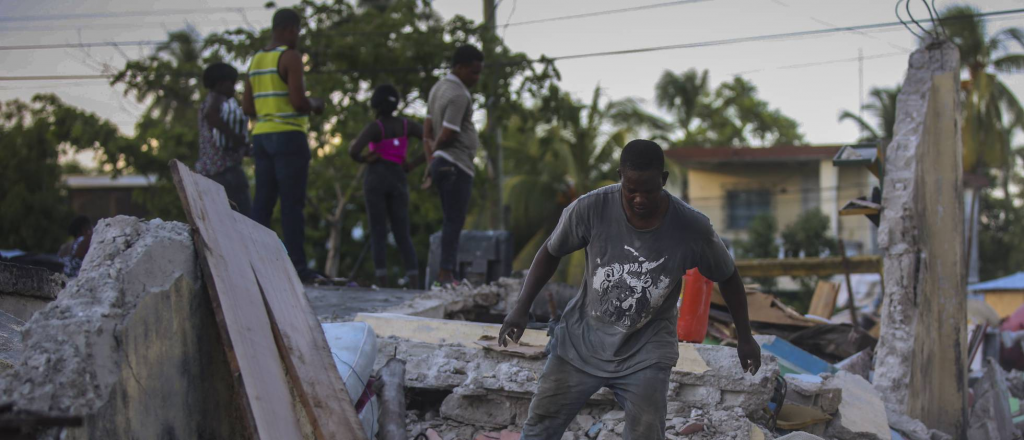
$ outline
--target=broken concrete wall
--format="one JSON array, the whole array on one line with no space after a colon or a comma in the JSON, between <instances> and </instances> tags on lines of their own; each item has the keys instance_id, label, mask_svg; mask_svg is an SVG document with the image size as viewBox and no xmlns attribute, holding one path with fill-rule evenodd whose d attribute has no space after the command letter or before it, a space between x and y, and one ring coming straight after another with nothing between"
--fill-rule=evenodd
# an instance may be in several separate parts
<instances>
[{"instance_id":1,"label":"broken concrete wall","mask_svg":"<svg viewBox=\"0 0 1024 440\"><path fill-rule=\"evenodd\" d=\"M928 43L911 55L907 76L897 102L897 117L894 140L886 147L881 220L878 239L884 260L884 299L879 343L876 349L874 383L888 406L958 438L966 437L966 318L965 271L962 256L963 241L950 238L963 236L962 153L959 94L959 52L951 42Z\"/></svg>"},{"instance_id":2,"label":"broken concrete wall","mask_svg":"<svg viewBox=\"0 0 1024 440\"><path fill-rule=\"evenodd\" d=\"M28 321L34 313L44 308L50 302L56 299L58 294L65 286L68 280L63 274L53 272L45 269L0 262L0 309L22 321Z\"/></svg>"},{"instance_id":3,"label":"broken concrete wall","mask_svg":"<svg viewBox=\"0 0 1024 440\"><path fill-rule=\"evenodd\" d=\"M153 438L166 439L218 439L249 438L208 294L203 288L189 226L180 223L147 221L124 216L100 220L79 277L73 280L55 301L34 316L24 327L25 353L15 369L0 377L0 400L12 400L18 408L61 414L85 415L85 426L67 430L65 439Z\"/></svg>"},{"instance_id":4,"label":"broken concrete wall","mask_svg":"<svg viewBox=\"0 0 1024 440\"><path fill-rule=\"evenodd\" d=\"M456 399L468 402L475 402L482 413L493 413L497 408L517 416L509 419L507 425L522 425L526 413L513 401L500 400L493 403L494 395L514 397L528 401L536 391L538 380L545 364L546 359L530 359L454 344L436 344L393 338L380 338L375 369L380 368L388 359L396 357L406 361L406 387L445 390L453 390ZM697 345L693 347L708 366L706 371L696 372L674 369L670 377L669 400L669 416L688 414L695 408L710 412L740 408L743 414L755 416L766 406L779 370L774 357L766 354L762 356L762 369L754 376L743 373L734 349L719 346ZM592 397L590 403L596 405L614 405L614 398L607 389L603 389Z\"/></svg>"}]
</instances>

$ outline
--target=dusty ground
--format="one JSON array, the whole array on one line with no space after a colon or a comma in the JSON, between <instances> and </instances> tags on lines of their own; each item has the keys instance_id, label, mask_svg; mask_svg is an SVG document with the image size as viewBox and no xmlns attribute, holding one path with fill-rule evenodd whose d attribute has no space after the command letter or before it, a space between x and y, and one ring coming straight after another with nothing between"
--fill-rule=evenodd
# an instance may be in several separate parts
<instances>
[{"instance_id":1,"label":"dusty ground","mask_svg":"<svg viewBox=\"0 0 1024 440\"><path fill-rule=\"evenodd\" d=\"M398 305L424 292L420 290L394 289L376 289L360 287L320 286L306 286L306 292L312 308L321 321L347 321L353 319L357 313L378 312Z\"/></svg>"}]
</instances>

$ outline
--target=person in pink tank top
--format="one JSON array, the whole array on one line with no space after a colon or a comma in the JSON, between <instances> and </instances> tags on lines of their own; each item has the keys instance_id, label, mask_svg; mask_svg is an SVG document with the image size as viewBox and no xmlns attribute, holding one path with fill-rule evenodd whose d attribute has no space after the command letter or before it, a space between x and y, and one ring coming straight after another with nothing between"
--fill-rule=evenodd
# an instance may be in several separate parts
<instances>
[{"instance_id":1,"label":"person in pink tank top","mask_svg":"<svg viewBox=\"0 0 1024 440\"><path fill-rule=\"evenodd\" d=\"M411 240L408 210L409 194L406 174L424 162L426 157L422 154L409 161L409 137L422 140L423 129L421 124L395 115L400 99L398 91L392 85L381 85L374 90L370 103L377 116L376 120L367 124L358 137L350 144L349 154L355 162L367 163L364 178L364 190L376 282L379 287L388 287L388 272L386 258L389 227L405 265L404 278L410 288L421 288L417 256Z\"/></svg>"}]
</instances>

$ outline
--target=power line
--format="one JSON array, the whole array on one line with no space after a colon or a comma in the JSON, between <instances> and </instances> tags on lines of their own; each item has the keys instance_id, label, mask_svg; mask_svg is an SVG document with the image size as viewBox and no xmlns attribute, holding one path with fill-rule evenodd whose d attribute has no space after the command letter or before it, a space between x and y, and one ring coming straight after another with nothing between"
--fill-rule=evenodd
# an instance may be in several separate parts
<instances>
[{"instance_id":1,"label":"power line","mask_svg":"<svg viewBox=\"0 0 1024 440\"><path fill-rule=\"evenodd\" d=\"M0 81L39 81L62 80L98 80L100 79L109 80L111 76L103 75L49 75L45 76L0 76Z\"/></svg>"},{"instance_id":2,"label":"power line","mask_svg":"<svg viewBox=\"0 0 1024 440\"><path fill-rule=\"evenodd\" d=\"M215 7L211 8L172 9L154 10L144 10L113 12L87 13L71 14L52 14L28 16L12 16L0 17L0 22L28 22L73 20L103 18L120 18L143 17L178 15L189 15L219 13L236 13L248 10L267 10L263 7Z\"/></svg>"},{"instance_id":3,"label":"power line","mask_svg":"<svg viewBox=\"0 0 1024 440\"><path fill-rule=\"evenodd\" d=\"M123 47L156 46L167 43L167 40L142 40L140 41L101 42L74 43L56 44L22 45L10 46L0 46L0 51L35 50L62 49L65 48L83 48L106 47Z\"/></svg>"},{"instance_id":4,"label":"power line","mask_svg":"<svg viewBox=\"0 0 1024 440\"><path fill-rule=\"evenodd\" d=\"M751 42L765 41L849 32L904 26L902 22L888 22L851 26L764 35L679 44L610 51L595 52L563 56L549 57L550 61L558 61L607 56L631 54L670 50L717 46ZM945 22L1024 13L1024 9L1014 9L983 13L967 16L960 16L939 19L940 22Z\"/></svg>"},{"instance_id":5,"label":"power line","mask_svg":"<svg viewBox=\"0 0 1024 440\"><path fill-rule=\"evenodd\" d=\"M190 19L186 18L178 22L150 22L137 20L125 23L96 23L65 26L58 28L52 25L5 27L0 28L0 33L39 32L43 32L76 31L88 29L100 29L104 30L117 29L126 29L149 28L171 25L176 26L180 26L204 24L216 25L229 24L234 25L247 23L242 19L220 20L210 19Z\"/></svg>"},{"instance_id":6,"label":"power line","mask_svg":"<svg viewBox=\"0 0 1024 440\"><path fill-rule=\"evenodd\" d=\"M524 60L520 62L505 62L499 64L510 65L524 63L553 62L586 58L610 56L670 50L717 46L764 41L864 30L889 28L903 26L901 22L888 22L853 26L775 34L669 45L613 51L598 52ZM313 74L375 73L428 71L433 69L421 67L394 67L385 68L330 70L324 70L309 72ZM109 79L101 75L80 75L78 76L44 76L0 77L0 81L64 79ZM983 18L1024 13L1024 8L1010 10L996 11L968 16L961 16L941 19L941 21L953 21L967 19ZM788 68L808 67L816 63L810 63L804 65L784 66ZM896 54L881 54L872 57L879 58L893 56ZM829 60L820 64L843 62L846 60ZM122 44L117 42L97 43L112 46ZM83 47L81 43L67 47ZM1 51L6 46L0 46Z\"/></svg>"},{"instance_id":7,"label":"power line","mask_svg":"<svg viewBox=\"0 0 1024 440\"><path fill-rule=\"evenodd\" d=\"M548 57L534 62L571 60L576 59L683 49L727 45L751 42L767 41L838 33L851 32L859 33L864 30L873 30L904 26L903 22L888 22L851 26L844 26L813 30L764 35L668 45L611 51L595 52L562 56ZM154 46L166 43L166 41L147 41L109 42L98 42L38 45L0 46L0 51L23 50L40 50L66 48L108 47L129 46ZM938 19L941 21L956 21L968 19L984 18L1024 13L1024 9L1014 9L983 13L967 16L961 16ZM689 2L712 0L685 0ZM608 14L614 11L603 11Z\"/></svg>"},{"instance_id":8,"label":"power line","mask_svg":"<svg viewBox=\"0 0 1024 440\"><path fill-rule=\"evenodd\" d=\"M862 58L858 57L828 60L822 61L787 65L769 68L749 70L732 73L726 76L748 75L762 72L766 70L782 70L797 69L849 62L856 62L862 60L868 60L888 58L899 56L906 56L907 54L903 52L893 52L866 56Z\"/></svg>"},{"instance_id":9,"label":"power line","mask_svg":"<svg viewBox=\"0 0 1024 440\"><path fill-rule=\"evenodd\" d=\"M667 2L631 7L577 14L516 22L501 24L497 26L502 27L507 27L520 26L560 21L585 18L631 12L696 3L706 2L711 0L679 0Z\"/></svg>"}]
</instances>

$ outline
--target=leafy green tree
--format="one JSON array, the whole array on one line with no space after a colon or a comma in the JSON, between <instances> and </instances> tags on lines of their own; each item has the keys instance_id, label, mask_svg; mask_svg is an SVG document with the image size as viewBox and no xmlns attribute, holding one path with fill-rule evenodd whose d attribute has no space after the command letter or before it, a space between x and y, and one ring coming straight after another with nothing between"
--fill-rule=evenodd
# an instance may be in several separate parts
<instances>
[{"instance_id":1,"label":"leafy green tree","mask_svg":"<svg viewBox=\"0 0 1024 440\"><path fill-rule=\"evenodd\" d=\"M623 123L645 118L632 101L611 101L604 99L600 87L596 88L588 104L579 103L566 93L554 87L536 111L518 115L509 126L506 142L506 168L515 172L506 179L505 197L512 213L512 231L515 236L527 239L520 244L515 266L521 269L527 268L537 251L554 228L563 209L580 196L592 190L614 183L618 180L616 172L617 152L633 137L635 126ZM557 280L575 283L582 277L584 258L582 252L571 256L556 275ZM529 114L546 115L548 120L538 120Z\"/></svg>"},{"instance_id":2,"label":"leafy green tree","mask_svg":"<svg viewBox=\"0 0 1024 440\"><path fill-rule=\"evenodd\" d=\"M999 198L983 193L980 200L979 225L979 254L981 258L980 271L981 280L989 280L1013 274L1024 268L1024 206L1012 198Z\"/></svg>"},{"instance_id":3,"label":"leafy green tree","mask_svg":"<svg viewBox=\"0 0 1024 440\"><path fill-rule=\"evenodd\" d=\"M777 219L769 213L763 213L753 218L748 229L746 238L736 242L736 253L738 258L777 258L779 251L779 247L776 242L777 226ZM757 278L753 280L767 290L774 290L777 281L772 277Z\"/></svg>"},{"instance_id":4,"label":"leafy green tree","mask_svg":"<svg viewBox=\"0 0 1024 440\"><path fill-rule=\"evenodd\" d=\"M319 266L345 277L354 267L358 278L370 278L368 258L360 259L367 238L352 232L366 229L359 166L349 159L344 149L374 117L367 104L374 86L390 82L403 94L405 116L422 117L429 89L443 76L446 63L457 44L481 44L484 28L460 15L444 21L427 2L414 0L359 2L317 2L306 0L293 6L306 20L300 47L306 58L306 85L311 94L328 98L325 114L312 118L309 136L312 153L307 209L307 252ZM128 162L138 170L153 169L162 174L170 157L193 163L197 148L196 110L203 94L197 80L203 66L216 60L234 63L242 73L251 55L270 41L270 30L237 29L200 38L189 30L173 33L169 44L159 47L151 56L129 63L113 82L128 85L128 93L150 106L138 126L140 146L155 140L160 149L140 152L138 160ZM498 43L488 61L481 84L494 78L499 86L478 99L475 107L482 110L485 102L491 102L501 124L523 109L523 101L538 100L558 74L550 63L531 63L526 56ZM441 216L435 192L417 189L423 168L410 174L413 243L425 264L429 235L439 229ZM488 181L496 176L489 165L478 170L470 226L487 227L492 209L488 203L493 192ZM179 206L173 191L166 192L175 199L160 203ZM393 250L388 261L401 261ZM482 158L494 149L488 144ZM412 153L420 154L415 144Z\"/></svg>"},{"instance_id":5,"label":"leafy green tree","mask_svg":"<svg viewBox=\"0 0 1024 440\"><path fill-rule=\"evenodd\" d=\"M779 251L779 247L776 243L777 222L774 216L765 212L753 218L747 231L747 237L742 240L737 240L736 247L737 256L741 258L777 258Z\"/></svg>"},{"instance_id":6,"label":"leafy green tree","mask_svg":"<svg viewBox=\"0 0 1024 440\"><path fill-rule=\"evenodd\" d=\"M837 240L829 234L830 218L818 210L810 210L803 213L791 224L785 227L781 234L785 256L789 258L817 257L836 254L838 246ZM805 293L813 291L820 277L813 276L809 277L795 277L796 281L800 284L801 290Z\"/></svg>"},{"instance_id":7,"label":"leafy green tree","mask_svg":"<svg viewBox=\"0 0 1024 440\"><path fill-rule=\"evenodd\" d=\"M861 142L869 142L884 139L893 139L896 116L896 106L897 98L902 89L902 85L897 85L892 88L872 88L869 93L871 101L863 106L862 110L867 111L876 121L875 126L857 114L847 110L843 111L839 117L839 121L851 120L860 128L863 134L860 139Z\"/></svg>"},{"instance_id":8,"label":"leafy green tree","mask_svg":"<svg viewBox=\"0 0 1024 440\"><path fill-rule=\"evenodd\" d=\"M785 255L790 258L805 257L818 257L827 254L835 254L837 250L837 240L829 234L830 218L818 210L810 210L803 213L792 223L784 228L781 234Z\"/></svg>"},{"instance_id":9,"label":"leafy green tree","mask_svg":"<svg viewBox=\"0 0 1024 440\"><path fill-rule=\"evenodd\" d=\"M0 248L16 248L40 252L54 252L67 237L66 230L71 214L61 179L61 167L57 162L60 154L90 149L101 153L107 151L115 152L126 147L131 141L121 136L114 124L96 116L65 104L54 95L37 95L29 102L14 100L0 104L0 177L0 241ZM119 158L119 154L107 152L104 156L106 166L115 166Z\"/></svg>"},{"instance_id":10,"label":"leafy green tree","mask_svg":"<svg viewBox=\"0 0 1024 440\"><path fill-rule=\"evenodd\" d=\"M767 102L759 98L756 86L739 76L721 84L712 92L710 88L707 71L699 72L694 68L679 74L669 71L665 72L656 85L656 103L675 117L675 127L682 135L675 141L678 146L727 147L745 146L754 144L767 146L780 145L796 145L804 142L797 122L776 109L772 109Z\"/></svg>"}]
</instances>

